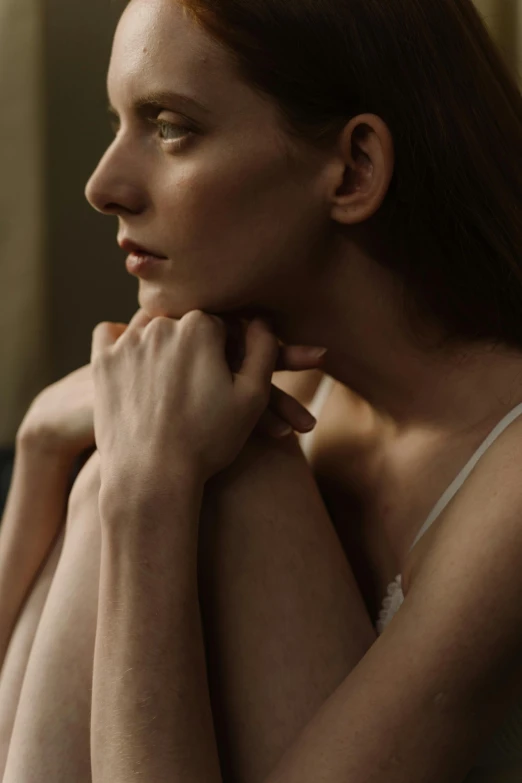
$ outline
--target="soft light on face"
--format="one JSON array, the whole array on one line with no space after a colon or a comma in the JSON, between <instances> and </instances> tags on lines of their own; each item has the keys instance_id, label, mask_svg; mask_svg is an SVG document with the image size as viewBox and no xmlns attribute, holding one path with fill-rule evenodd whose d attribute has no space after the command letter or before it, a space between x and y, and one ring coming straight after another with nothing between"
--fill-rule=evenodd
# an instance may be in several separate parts
<instances>
[{"instance_id":1,"label":"soft light on face","mask_svg":"<svg viewBox=\"0 0 522 783\"><path fill-rule=\"evenodd\" d=\"M305 147L291 158L274 104L254 91L237 76L225 51L193 23L176 0L132 0L122 16L116 32L108 76L108 97L119 118L117 134L87 185L86 197L96 210L119 217L120 234L169 259L140 282L139 303L151 316L164 315L179 318L194 308L216 313L251 308L283 309L311 287L329 218L317 186L321 160L320 154ZM157 106L136 107L148 96L169 91L191 96L200 106L164 96Z\"/></svg>"}]
</instances>

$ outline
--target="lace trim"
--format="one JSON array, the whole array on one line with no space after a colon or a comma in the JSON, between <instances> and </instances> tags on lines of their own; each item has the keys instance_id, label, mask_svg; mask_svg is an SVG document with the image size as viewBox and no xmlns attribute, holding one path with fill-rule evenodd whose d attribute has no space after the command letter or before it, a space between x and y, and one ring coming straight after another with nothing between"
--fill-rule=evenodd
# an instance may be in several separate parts
<instances>
[{"instance_id":1,"label":"lace trim","mask_svg":"<svg viewBox=\"0 0 522 783\"><path fill-rule=\"evenodd\" d=\"M404 595L402 589L402 576L399 574L393 582L389 584L387 591L387 595L384 599L382 605L376 625L376 629L379 635L383 632L404 601Z\"/></svg>"}]
</instances>

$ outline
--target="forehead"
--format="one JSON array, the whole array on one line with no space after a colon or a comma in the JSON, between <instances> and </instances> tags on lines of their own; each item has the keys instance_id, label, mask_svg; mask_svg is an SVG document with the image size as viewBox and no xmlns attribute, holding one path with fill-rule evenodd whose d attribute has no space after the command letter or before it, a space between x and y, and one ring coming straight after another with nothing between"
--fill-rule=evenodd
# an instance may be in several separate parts
<instances>
[{"instance_id":1,"label":"forehead","mask_svg":"<svg viewBox=\"0 0 522 783\"><path fill-rule=\"evenodd\" d=\"M184 8L175 0L131 0L120 19L115 35L108 75L108 89L110 97L117 95L120 101L126 102L138 95L150 92L151 88L162 89L191 88L202 100L217 93L225 95L237 89L246 89L234 72L232 63L224 49L201 29L188 17Z\"/></svg>"}]
</instances>

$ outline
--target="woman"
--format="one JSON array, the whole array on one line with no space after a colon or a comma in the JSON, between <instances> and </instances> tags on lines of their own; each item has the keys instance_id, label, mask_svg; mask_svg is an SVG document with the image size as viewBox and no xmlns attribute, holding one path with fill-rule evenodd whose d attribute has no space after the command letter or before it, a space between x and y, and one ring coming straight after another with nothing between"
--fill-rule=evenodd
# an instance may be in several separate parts
<instances>
[{"instance_id":1,"label":"woman","mask_svg":"<svg viewBox=\"0 0 522 783\"><path fill-rule=\"evenodd\" d=\"M144 780L314 782L507 780L520 773L520 744L515 721L520 697L522 490L517 469L522 450L521 181L522 101L470 2L264 2L131 0L116 32L108 82L109 98L118 119L117 136L88 184L87 197L96 210L119 217L121 245L132 250L127 269L140 279L140 310L119 341L105 324L93 334L97 457L93 482L102 540L92 700L92 780L118 782L140 773ZM278 337L286 343L327 346L325 399L309 454L310 471L293 439L263 447L249 435L267 403ZM25 682L3 783L20 783L36 773L23 759L36 735L28 714L37 697L35 666ZM224 361L225 333L219 315L253 318L246 335L245 362L232 379ZM203 563L205 634L199 626L196 564ZM252 582L253 539L266 555ZM295 523L281 557L274 540ZM227 525L240 511L256 521L249 526ZM348 555L358 583L345 565L338 539ZM400 574L385 606L380 608L387 586ZM50 760L45 779L60 779ZM331 538L327 507L340 539ZM204 643L210 658L207 686ZM143 250L162 258L143 260Z\"/></svg>"}]
</instances>

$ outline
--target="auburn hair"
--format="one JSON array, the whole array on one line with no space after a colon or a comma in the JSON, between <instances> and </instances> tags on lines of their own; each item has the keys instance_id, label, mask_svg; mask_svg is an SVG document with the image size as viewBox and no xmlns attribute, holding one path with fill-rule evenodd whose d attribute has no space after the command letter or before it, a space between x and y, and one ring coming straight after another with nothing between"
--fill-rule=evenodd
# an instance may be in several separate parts
<instances>
[{"instance_id":1,"label":"auburn hair","mask_svg":"<svg viewBox=\"0 0 522 783\"><path fill-rule=\"evenodd\" d=\"M419 337L426 314L437 323L444 336L435 349L469 341L483 341L522 350L522 98L515 74L511 72L472 0L177 0L189 16L228 51L241 78L275 102L287 133L321 148L333 143L349 120L361 113L375 113L388 125L394 142L395 166L392 182L382 205L365 226L368 242L378 250L375 259L390 269L403 285L405 310L412 318Z\"/></svg>"}]
</instances>

